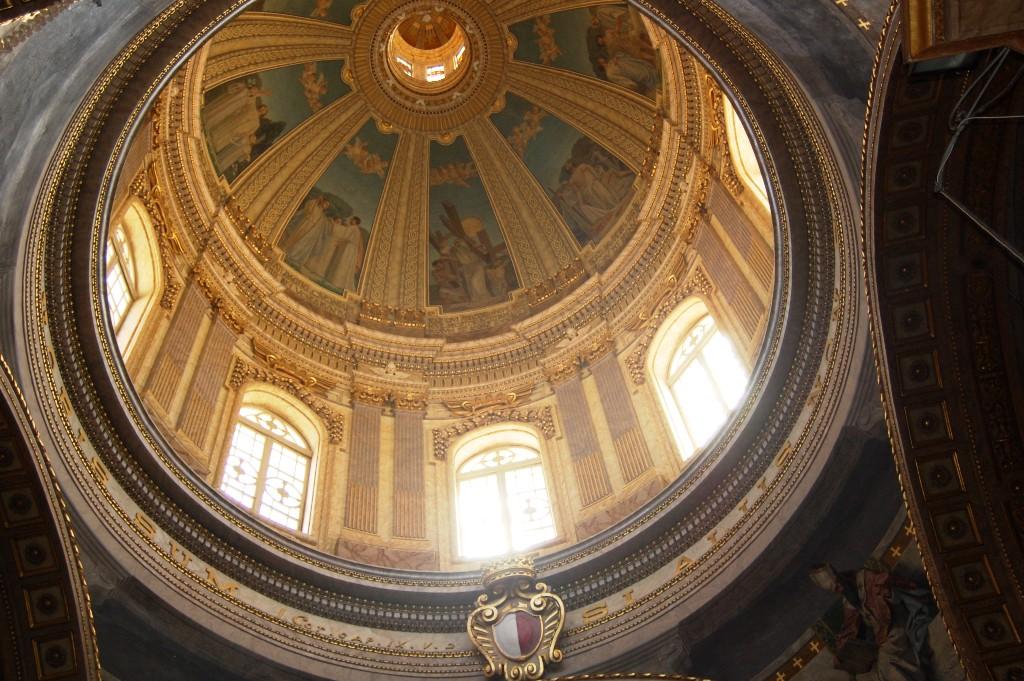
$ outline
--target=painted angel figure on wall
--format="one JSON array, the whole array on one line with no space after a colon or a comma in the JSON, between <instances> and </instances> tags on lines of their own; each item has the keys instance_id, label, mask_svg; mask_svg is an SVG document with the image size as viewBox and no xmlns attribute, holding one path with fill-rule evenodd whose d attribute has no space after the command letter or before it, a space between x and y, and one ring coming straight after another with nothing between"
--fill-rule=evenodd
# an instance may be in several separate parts
<instances>
[{"instance_id":1,"label":"painted angel figure on wall","mask_svg":"<svg viewBox=\"0 0 1024 681\"><path fill-rule=\"evenodd\" d=\"M934 678L930 671L929 625L938 613L928 588L892 573L883 567L866 567L859 570L839 572L830 564L822 564L811 569L810 576L817 586L842 596L842 626L833 638L834 668L848 672L851 679L887 681L929 681Z\"/></svg>"}]
</instances>

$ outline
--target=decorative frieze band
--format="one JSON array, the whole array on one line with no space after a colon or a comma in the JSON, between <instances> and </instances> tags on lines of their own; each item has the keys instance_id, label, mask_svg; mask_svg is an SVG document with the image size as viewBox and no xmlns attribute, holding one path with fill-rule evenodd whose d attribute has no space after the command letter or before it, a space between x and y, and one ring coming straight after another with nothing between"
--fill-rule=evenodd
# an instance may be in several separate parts
<instances>
[{"instance_id":1,"label":"decorative frieze band","mask_svg":"<svg viewBox=\"0 0 1024 681\"><path fill-rule=\"evenodd\" d=\"M435 459L442 460L447 460L450 444L453 439L463 434L485 426L500 423L529 423L537 427L547 441L556 436L552 407L546 406L538 409L518 409L512 408L491 410L478 413L464 420L446 427L433 429L433 450Z\"/></svg>"},{"instance_id":2,"label":"decorative frieze band","mask_svg":"<svg viewBox=\"0 0 1024 681\"><path fill-rule=\"evenodd\" d=\"M642 334L639 343L626 359L628 370L632 380L637 386L646 382L645 364L650 344L659 327L668 316L685 298L698 293L706 297L710 296L714 289L712 282L702 268L698 265L682 285L677 285L678 279L673 275L669 280L667 289L654 307L654 312L642 322Z\"/></svg>"},{"instance_id":3,"label":"decorative frieze band","mask_svg":"<svg viewBox=\"0 0 1024 681\"><path fill-rule=\"evenodd\" d=\"M282 389L299 399L318 415L323 421L327 430L330 443L339 444L343 441L345 422L344 415L336 411L315 396L308 385L304 384L289 376L284 375L272 369L266 369L250 363L244 359L236 356L230 372L229 386L237 390L248 382L266 383Z\"/></svg>"}]
</instances>

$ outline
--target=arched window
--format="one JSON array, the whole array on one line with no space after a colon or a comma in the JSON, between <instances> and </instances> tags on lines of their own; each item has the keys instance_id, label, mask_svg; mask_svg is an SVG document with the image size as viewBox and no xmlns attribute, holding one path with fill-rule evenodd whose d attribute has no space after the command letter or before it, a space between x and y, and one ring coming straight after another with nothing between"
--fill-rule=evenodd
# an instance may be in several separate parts
<instances>
[{"instance_id":1,"label":"arched window","mask_svg":"<svg viewBox=\"0 0 1024 681\"><path fill-rule=\"evenodd\" d=\"M764 207L769 207L767 192L755 150L739 116L727 98L723 98L727 140L734 167L738 176L746 188L754 194Z\"/></svg>"},{"instance_id":2,"label":"arched window","mask_svg":"<svg viewBox=\"0 0 1024 681\"><path fill-rule=\"evenodd\" d=\"M127 237L122 227L118 225L113 231L107 245L106 258L106 272L107 298L112 322L115 332L120 329L130 306L137 296L136 271Z\"/></svg>"},{"instance_id":3,"label":"arched window","mask_svg":"<svg viewBox=\"0 0 1024 681\"><path fill-rule=\"evenodd\" d=\"M718 327L702 302L693 300L684 302L655 339L651 370L676 443L683 458L688 458L707 444L722 427L743 396L749 379L748 369L728 338Z\"/></svg>"},{"instance_id":4,"label":"arched window","mask_svg":"<svg viewBox=\"0 0 1024 681\"><path fill-rule=\"evenodd\" d=\"M219 489L227 496L253 513L273 523L295 531L308 530L309 494L313 470L314 448L295 426L280 415L259 404L243 404L239 411L224 464Z\"/></svg>"},{"instance_id":5,"label":"arched window","mask_svg":"<svg viewBox=\"0 0 1024 681\"><path fill-rule=\"evenodd\" d=\"M111 224L106 245L105 260L105 277L106 300L111 322L120 350L127 356L141 326L156 298L155 294L160 285L161 271L159 264L159 253L153 223L146 209L136 198L128 202Z\"/></svg>"},{"instance_id":6,"label":"arched window","mask_svg":"<svg viewBox=\"0 0 1024 681\"><path fill-rule=\"evenodd\" d=\"M524 430L506 430L492 432L469 442L457 450L456 461L461 461L456 470L456 518L458 530L459 554L464 558L486 558L524 550L555 539L557 535L553 510L548 491L537 438Z\"/></svg>"}]
</instances>

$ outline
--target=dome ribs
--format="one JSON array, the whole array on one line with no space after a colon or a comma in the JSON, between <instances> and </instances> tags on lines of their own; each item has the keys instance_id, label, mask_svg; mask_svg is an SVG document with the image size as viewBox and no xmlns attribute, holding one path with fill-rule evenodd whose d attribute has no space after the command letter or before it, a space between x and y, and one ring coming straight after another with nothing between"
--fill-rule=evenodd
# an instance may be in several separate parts
<instances>
[{"instance_id":1,"label":"dome ribs","mask_svg":"<svg viewBox=\"0 0 1024 681\"><path fill-rule=\"evenodd\" d=\"M507 243L522 284L526 288L544 285L575 264L579 252L570 232L543 188L521 159L512 149L495 126L489 120L477 119L466 126L465 138L482 182Z\"/></svg>"},{"instance_id":2,"label":"dome ribs","mask_svg":"<svg viewBox=\"0 0 1024 681\"><path fill-rule=\"evenodd\" d=\"M514 61L508 69L510 91L541 106L592 139L597 140L635 172L640 173L643 168L659 118L656 103L648 98L611 83L560 69ZM592 102L601 102L602 106L598 111L592 106Z\"/></svg>"},{"instance_id":3,"label":"dome ribs","mask_svg":"<svg viewBox=\"0 0 1024 681\"><path fill-rule=\"evenodd\" d=\"M237 78L280 67L317 61L339 60L344 58L351 46L352 36L350 28L331 22L288 15L258 12L246 12L224 28L210 44L204 74L204 88L209 89Z\"/></svg>"},{"instance_id":4,"label":"dome ribs","mask_svg":"<svg viewBox=\"0 0 1024 681\"><path fill-rule=\"evenodd\" d=\"M239 178L234 189L234 198L251 221L256 234L269 243L273 243L302 200L348 142L369 118L369 112L363 99L355 94L349 94L325 107L289 133L255 161Z\"/></svg>"},{"instance_id":5,"label":"dome ribs","mask_svg":"<svg viewBox=\"0 0 1024 681\"><path fill-rule=\"evenodd\" d=\"M496 9L499 19L508 24L512 24L539 16L559 12L600 4L594 0L504 0L491 3L497 5Z\"/></svg>"},{"instance_id":6,"label":"dome ribs","mask_svg":"<svg viewBox=\"0 0 1024 681\"><path fill-rule=\"evenodd\" d=\"M390 165L390 169L371 234L361 292L365 298L379 304L401 309L417 309L426 304L427 295L426 290L427 276L423 245L427 241L429 185L428 167L430 142L427 137L412 133L406 133L401 136Z\"/></svg>"}]
</instances>

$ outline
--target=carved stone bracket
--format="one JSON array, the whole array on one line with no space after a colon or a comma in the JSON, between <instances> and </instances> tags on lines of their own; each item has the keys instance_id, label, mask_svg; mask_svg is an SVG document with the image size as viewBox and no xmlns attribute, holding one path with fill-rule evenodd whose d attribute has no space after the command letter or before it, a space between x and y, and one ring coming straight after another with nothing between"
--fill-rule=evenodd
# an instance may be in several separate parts
<instances>
[{"instance_id":1,"label":"carved stone bracket","mask_svg":"<svg viewBox=\"0 0 1024 681\"><path fill-rule=\"evenodd\" d=\"M182 283L174 266L174 256L183 252L177 232L167 219L162 204L163 191L158 178L155 163L149 163L147 167L139 172L130 185L130 194L142 201L153 223L159 251L159 255L164 281L160 304L164 309L172 310L182 289ZM153 123L155 129L158 125L159 117L156 112L158 107L154 107ZM154 139L157 139L158 130L154 130Z\"/></svg>"},{"instance_id":2,"label":"carved stone bracket","mask_svg":"<svg viewBox=\"0 0 1024 681\"><path fill-rule=\"evenodd\" d=\"M338 444L343 441L345 424L344 415L333 409L314 395L309 386L300 382L291 376L285 375L273 369L266 369L254 365L240 357L235 357L229 377L229 386L237 391L249 382L266 383L282 389L293 395L305 404L324 421L330 444Z\"/></svg>"},{"instance_id":3,"label":"carved stone bracket","mask_svg":"<svg viewBox=\"0 0 1024 681\"><path fill-rule=\"evenodd\" d=\"M503 422L528 423L535 425L548 440L554 438L556 434L552 408L547 406L539 409L517 409L513 408L489 410L480 412L464 420L446 427L433 429L433 446L435 459L446 461L451 441L460 435L485 426Z\"/></svg>"},{"instance_id":4,"label":"carved stone bracket","mask_svg":"<svg viewBox=\"0 0 1024 681\"><path fill-rule=\"evenodd\" d=\"M652 313L641 320L641 338L635 349L631 352L626 361L629 374L634 384L640 385L646 382L645 367L646 359L650 344L662 323L675 308L686 298L697 293L706 297L711 295L714 287L707 275L699 265L680 286L674 274L669 280L667 288L661 296Z\"/></svg>"},{"instance_id":5,"label":"carved stone bracket","mask_svg":"<svg viewBox=\"0 0 1024 681\"><path fill-rule=\"evenodd\" d=\"M725 96L718 87L716 82L710 74L705 73L705 81L708 91L708 100L710 111L710 129L715 141L713 148L721 150L721 166L719 170L719 176L723 185L728 189L731 194L738 197L744 191L744 186L737 175L728 140L727 127L724 108L725 104Z\"/></svg>"},{"instance_id":6,"label":"carved stone bracket","mask_svg":"<svg viewBox=\"0 0 1024 681\"><path fill-rule=\"evenodd\" d=\"M427 403L427 396L424 392L397 390L365 385L356 385L351 392L353 401L382 407L391 403L396 409L408 411L422 411L426 409Z\"/></svg>"},{"instance_id":7,"label":"carved stone bracket","mask_svg":"<svg viewBox=\"0 0 1024 681\"><path fill-rule=\"evenodd\" d=\"M445 404L451 414L457 417L470 417L480 413L497 409L510 408L514 406L521 396L529 395L535 387L532 383L503 393L489 395L472 400L468 399L461 402L449 402Z\"/></svg>"},{"instance_id":8,"label":"carved stone bracket","mask_svg":"<svg viewBox=\"0 0 1024 681\"><path fill-rule=\"evenodd\" d=\"M219 315L228 326L237 334L244 332L247 322L246 316L230 303L226 299L217 288L205 267L200 263L195 266L193 273L196 284L208 301L215 314Z\"/></svg>"}]
</instances>

